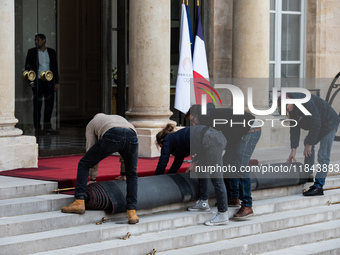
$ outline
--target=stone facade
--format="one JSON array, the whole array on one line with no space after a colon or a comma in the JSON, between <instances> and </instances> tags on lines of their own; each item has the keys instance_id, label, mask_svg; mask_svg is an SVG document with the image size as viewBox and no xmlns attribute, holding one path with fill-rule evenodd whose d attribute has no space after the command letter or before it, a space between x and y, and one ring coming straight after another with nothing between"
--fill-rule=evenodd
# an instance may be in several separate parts
<instances>
[{"instance_id":1,"label":"stone facade","mask_svg":"<svg viewBox=\"0 0 340 255\"><path fill-rule=\"evenodd\" d=\"M154 136L166 123L170 122L169 118L172 114L169 107L170 34L170 0L162 0L157 2L157 9L153 0L131 0L130 4L129 17L129 40L130 46L129 50L130 62L129 75L130 79L129 108L126 114L138 130L140 141L140 156L158 157L159 152L154 144ZM209 73L211 78L247 78L268 79L269 72L269 1L229 0L211 0L204 3L206 17L204 26L207 45ZM35 137L29 136L22 136L22 132L14 127L18 121L14 115L15 88L14 71L15 67L14 48L14 21L15 9L13 0L0 0L0 98L0 145L1 159L0 170L6 170L21 167L32 167L37 166L38 151ZM307 88L321 88L321 97L325 98L330 82L339 71L340 61L340 54L339 37L340 21L337 17L340 12L340 2L336 0L308 0L306 11L306 77L322 79L322 82L313 82L305 84ZM259 147L272 147L279 146L285 141L286 131L264 128ZM269 90L266 81L256 84L252 82L251 86L257 88L254 92L255 107L267 107L269 101L259 94ZM245 93L250 85L243 81L238 85ZM340 111L340 100L336 100L333 107ZM231 98L227 96L224 101L231 103Z\"/></svg>"}]
</instances>

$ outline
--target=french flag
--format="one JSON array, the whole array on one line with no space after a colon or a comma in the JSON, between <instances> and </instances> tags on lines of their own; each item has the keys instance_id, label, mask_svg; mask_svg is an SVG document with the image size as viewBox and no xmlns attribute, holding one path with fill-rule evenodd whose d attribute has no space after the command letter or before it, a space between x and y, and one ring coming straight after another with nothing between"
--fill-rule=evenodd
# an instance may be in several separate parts
<instances>
[{"instance_id":1,"label":"french flag","mask_svg":"<svg viewBox=\"0 0 340 255\"><path fill-rule=\"evenodd\" d=\"M204 40L202 27L200 15L199 5L197 5L197 9L196 30L197 28L195 39L193 58L193 70L194 84L195 98L196 104L201 104L201 100L202 94L206 94L203 90L198 88L205 88L206 90L206 85L210 86L209 80L209 76L207 60L205 45ZM207 102L212 102L211 97L207 97Z\"/></svg>"}]
</instances>

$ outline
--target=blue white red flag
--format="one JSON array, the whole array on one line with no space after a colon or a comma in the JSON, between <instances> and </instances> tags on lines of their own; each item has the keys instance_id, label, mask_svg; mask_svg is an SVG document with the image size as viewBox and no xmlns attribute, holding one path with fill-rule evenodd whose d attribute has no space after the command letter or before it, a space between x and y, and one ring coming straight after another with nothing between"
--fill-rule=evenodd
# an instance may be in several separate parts
<instances>
[{"instance_id":1,"label":"blue white red flag","mask_svg":"<svg viewBox=\"0 0 340 255\"><path fill-rule=\"evenodd\" d=\"M203 34L202 26L201 22L199 6L197 6L197 14L196 27L197 29L195 39L193 58L193 72L194 82L195 98L196 104L201 104L201 95L206 94L203 90L198 88L206 88L201 84L210 85L209 80L209 76L207 60L206 52ZM211 102L211 98L208 98L207 102Z\"/></svg>"},{"instance_id":2,"label":"blue white red flag","mask_svg":"<svg viewBox=\"0 0 340 255\"><path fill-rule=\"evenodd\" d=\"M189 31L187 15L186 8L184 4L182 4L181 16L180 39L179 49L180 57L178 68L178 71L176 85L175 103L174 108L186 114L190 108L191 104L190 99L190 82L193 77L192 60Z\"/></svg>"}]
</instances>

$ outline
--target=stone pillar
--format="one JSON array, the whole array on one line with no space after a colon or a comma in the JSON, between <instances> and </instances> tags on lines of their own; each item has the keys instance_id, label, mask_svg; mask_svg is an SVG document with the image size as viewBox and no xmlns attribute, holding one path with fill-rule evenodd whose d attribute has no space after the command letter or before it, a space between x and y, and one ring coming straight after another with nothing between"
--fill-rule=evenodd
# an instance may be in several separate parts
<instances>
[{"instance_id":1,"label":"stone pillar","mask_svg":"<svg viewBox=\"0 0 340 255\"><path fill-rule=\"evenodd\" d=\"M0 78L0 98L1 96L0 105L0 171L26 167L36 167L37 163L38 147L36 143L35 137L22 136L22 131L14 127L18 121L14 116L15 94L15 61L14 20L15 10L14 1L10 0L0 0Z\"/></svg>"},{"instance_id":2,"label":"stone pillar","mask_svg":"<svg viewBox=\"0 0 340 255\"><path fill-rule=\"evenodd\" d=\"M208 35L207 51L208 55L209 73L210 77L216 82L221 84L230 83L230 79L232 76L232 63L233 47L232 43L233 33L233 0L209 0L209 2L205 2L204 9L208 8L208 13L209 23L207 29L205 31ZM226 90L221 90L217 89L223 103L223 107L231 107L231 93L226 92Z\"/></svg>"},{"instance_id":3,"label":"stone pillar","mask_svg":"<svg viewBox=\"0 0 340 255\"><path fill-rule=\"evenodd\" d=\"M210 78L232 78L232 46L233 24L233 0L209 0L209 28L208 32L209 44L209 54L208 59L210 70L209 69Z\"/></svg>"},{"instance_id":4,"label":"stone pillar","mask_svg":"<svg viewBox=\"0 0 340 255\"><path fill-rule=\"evenodd\" d=\"M137 129L139 137L140 149L139 156L151 157L158 156L159 152L154 144L156 133L169 122L176 123L168 119L173 113L169 110L170 106L170 11L171 9L169 0L161 0L157 1L151 0L131 0L129 14L129 91L129 108L126 114L130 121Z\"/></svg>"},{"instance_id":5,"label":"stone pillar","mask_svg":"<svg viewBox=\"0 0 340 255\"><path fill-rule=\"evenodd\" d=\"M247 87L253 87L253 96L254 106L263 107L268 107L269 89L269 85L268 81L269 75L269 45L270 23L270 1L234 0L233 7L234 12L233 27L233 72L234 84L239 86L243 91L246 96L247 92Z\"/></svg>"}]
</instances>

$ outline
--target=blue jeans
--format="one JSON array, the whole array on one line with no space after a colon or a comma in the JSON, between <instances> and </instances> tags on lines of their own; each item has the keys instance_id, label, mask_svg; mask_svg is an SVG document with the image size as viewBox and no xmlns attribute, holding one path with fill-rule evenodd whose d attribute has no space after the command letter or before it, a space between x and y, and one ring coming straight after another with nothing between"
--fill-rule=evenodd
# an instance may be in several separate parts
<instances>
[{"instance_id":1,"label":"blue jeans","mask_svg":"<svg viewBox=\"0 0 340 255\"><path fill-rule=\"evenodd\" d=\"M86 153L78 163L78 167L75 191L75 198L83 197L88 200L88 196L86 192L86 188L89 174L89 169L97 165L100 161L118 151L123 158L125 164L127 192L126 198L127 206L128 210L136 209L137 200L138 178L136 171L138 158L138 141L136 133L132 129L114 127L108 130Z\"/></svg>"},{"instance_id":2,"label":"blue jeans","mask_svg":"<svg viewBox=\"0 0 340 255\"><path fill-rule=\"evenodd\" d=\"M204 165L209 166L217 166L215 165L223 166L222 154L227 142L223 134L211 128L209 128L204 135L202 144L203 150L205 155L197 155L200 157L204 158ZM205 200L209 199L209 178L214 186L215 195L217 203L217 207L219 212L225 212L228 210L227 205L227 197L226 188L223 179L223 172L216 172L211 176L208 172L204 178L198 178L200 193L200 199Z\"/></svg>"},{"instance_id":3,"label":"blue jeans","mask_svg":"<svg viewBox=\"0 0 340 255\"><path fill-rule=\"evenodd\" d=\"M224 158L225 165L228 164L235 166L238 171L239 171L241 166L248 166L249 161L258 142L260 138L261 134L261 130L245 134L237 144L236 146L229 146L226 151ZM232 199L238 198L243 201L241 204L246 207L252 207L251 186L251 181L249 172L245 173L238 172L234 176L234 174L228 178L226 180L227 189L228 193L228 197Z\"/></svg>"},{"instance_id":4,"label":"blue jeans","mask_svg":"<svg viewBox=\"0 0 340 255\"><path fill-rule=\"evenodd\" d=\"M322 171L318 171L315 178L314 186L318 188L323 188L328 171L330 160L330 156L331 150L335 135L337 131L337 127L329 133L320 140L320 146L318 152L318 162L320 167L319 169ZM312 155L308 157L305 157L305 161L304 162L309 165L309 169L313 169L312 168L314 164L315 152L315 147L313 144L312 149ZM316 166L316 170L318 170L318 166L317 168Z\"/></svg>"}]
</instances>

